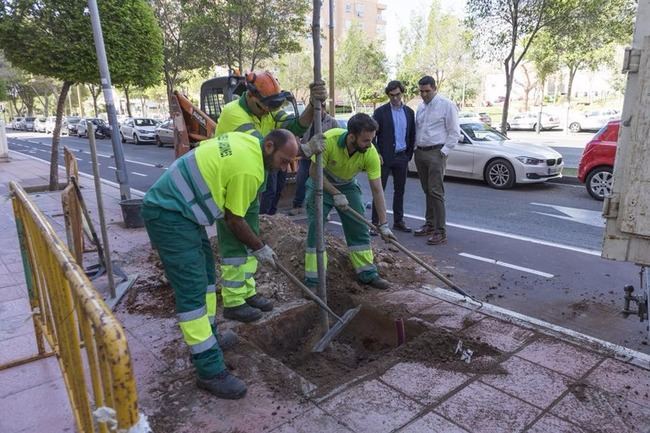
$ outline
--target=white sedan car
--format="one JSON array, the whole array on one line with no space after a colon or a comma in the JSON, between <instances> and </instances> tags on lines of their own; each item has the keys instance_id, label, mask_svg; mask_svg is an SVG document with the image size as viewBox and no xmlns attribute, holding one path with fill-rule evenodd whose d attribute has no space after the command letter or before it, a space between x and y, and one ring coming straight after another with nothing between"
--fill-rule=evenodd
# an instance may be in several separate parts
<instances>
[{"instance_id":1,"label":"white sedan car","mask_svg":"<svg viewBox=\"0 0 650 433\"><path fill-rule=\"evenodd\" d=\"M510 140L505 136L483 123L460 119L461 135L459 142L449 154L446 169L446 176L483 180L491 187L498 189L506 189L511 188L516 184L544 182L549 179L562 177L563 162L561 154L547 146ZM409 164L409 172L417 172L413 158Z\"/></svg>"},{"instance_id":2,"label":"white sedan car","mask_svg":"<svg viewBox=\"0 0 650 433\"><path fill-rule=\"evenodd\" d=\"M126 143L127 140L131 140L137 145L147 142L154 143L156 139L155 128L160 124L156 120L148 118L130 118L120 125L120 134L122 143Z\"/></svg>"},{"instance_id":3,"label":"white sedan car","mask_svg":"<svg viewBox=\"0 0 650 433\"><path fill-rule=\"evenodd\" d=\"M536 130L539 116L539 112L525 112L514 115L507 123L507 129L522 129ZM556 128L560 127L560 120L558 116L555 116L548 113L542 112L541 123L540 129L544 130Z\"/></svg>"},{"instance_id":4,"label":"white sedan car","mask_svg":"<svg viewBox=\"0 0 650 433\"><path fill-rule=\"evenodd\" d=\"M576 133L585 130L599 130L612 120L616 120L620 118L620 112L613 109L605 109L601 110L594 110L581 113L574 116L569 123L569 130Z\"/></svg>"}]
</instances>

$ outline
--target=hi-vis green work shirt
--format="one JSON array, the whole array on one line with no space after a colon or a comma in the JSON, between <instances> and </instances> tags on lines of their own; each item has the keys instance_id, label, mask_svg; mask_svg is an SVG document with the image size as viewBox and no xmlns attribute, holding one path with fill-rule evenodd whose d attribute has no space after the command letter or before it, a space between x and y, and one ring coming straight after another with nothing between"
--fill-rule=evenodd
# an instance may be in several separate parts
<instances>
[{"instance_id":1,"label":"hi-vis green work shirt","mask_svg":"<svg viewBox=\"0 0 650 433\"><path fill-rule=\"evenodd\" d=\"M244 217L251 204L256 200L260 189L266 178L260 140L254 136L238 132L232 132L201 142L200 146L177 159L146 193L144 199L144 206L155 206L178 212L198 224L207 226L224 217L226 209L238 216Z\"/></svg>"},{"instance_id":2,"label":"hi-vis green work shirt","mask_svg":"<svg viewBox=\"0 0 650 433\"><path fill-rule=\"evenodd\" d=\"M347 129L335 128L329 130L324 133L325 141L325 147L322 154L323 168L325 174L333 185L340 185L352 181L357 174L362 171L367 172L369 181L381 178L381 164L378 152L373 145L364 153L356 151L351 157L346 147ZM312 156L312 161L316 162L316 156Z\"/></svg>"},{"instance_id":3,"label":"hi-vis green work shirt","mask_svg":"<svg viewBox=\"0 0 650 433\"><path fill-rule=\"evenodd\" d=\"M307 128L301 126L297 118L289 116L286 112L280 109L274 112L268 113L260 118L253 114L246 103L246 92L237 100L232 101L225 105L219 116L215 136L228 132L241 132L253 135L261 139L273 130L280 128L288 129L297 136L301 136L306 132Z\"/></svg>"}]
</instances>

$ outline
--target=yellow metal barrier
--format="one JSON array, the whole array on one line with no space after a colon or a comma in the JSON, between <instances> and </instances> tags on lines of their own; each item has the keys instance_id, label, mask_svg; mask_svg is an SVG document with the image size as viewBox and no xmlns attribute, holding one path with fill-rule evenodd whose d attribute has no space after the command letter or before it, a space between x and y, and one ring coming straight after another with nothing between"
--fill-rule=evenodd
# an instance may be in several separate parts
<instances>
[{"instance_id":1,"label":"yellow metal barrier","mask_svg":"<svg viewBox=\"0 0 650 433\"><path fill-rule=\"evenodd\" d=\"M78 430L83 433L112 431L125 432L148 431L144 417L139 414L135 380L126 338L123 328L105 304L65 245L56 234L45 217L17 183L10 182L12 200L33 317L39 355L10 364L12 365L46 356L43 338L47 341L57 358L61 369ZM98 408L104 408L100 412L109 414L109 421L98 422L92 414Z\"/></svg>"}]
</instances>

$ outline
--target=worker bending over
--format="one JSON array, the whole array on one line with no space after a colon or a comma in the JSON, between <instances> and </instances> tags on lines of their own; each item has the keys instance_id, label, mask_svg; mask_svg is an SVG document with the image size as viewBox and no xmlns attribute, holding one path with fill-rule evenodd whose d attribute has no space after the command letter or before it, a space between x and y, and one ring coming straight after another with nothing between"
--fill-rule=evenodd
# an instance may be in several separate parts
<instances>
[{"instance_id":1,"label":"worker bending over","mask_svg":"<svg viewBox=\"0 0 650 433\"><path fill-rule=\"evenodd\" d=\"M167 277L174 291L177 315L183 336L191 351L193 364L197 371L197 385L222 398L236 399L245 396L246 386L242 381L229 373L224 364L222 351L216 329L215 261L205 227L217 222L219 249L224 268L222 295L224 303L235 309L243 305L257 311L257 295L245 283L252 269L247 267L249 249L258 262L274 268L276 256L270 247L258 238L257 197L269 170L285 169L298 153L298 144L294 135L286 130L278 129L272 131L262 140L248 134L237 132L221 135L203 142L196 148L175 161L145 194L142 212L148 234L161 259Z\"/></svg>"},{"instance_id":2,"label":"worker bending over","mask_svg":"<svg viewBox=\"0 0 650 433\"><path fill-rule=\"evenodd\" d=\"M299 118L288 114L281 108L292 94L281 89L280 85L269 71L246 73L246 90L239 99L230 102L224 106L218 120L216 135L234 131L250 134L260 139L276 128L288 129L297 136L302 136L312 123L313 117L313 101L325 100L327 96L324 82L312 83L310 87L310 102ZM254 302L244 302L244 296L250 297L256 294L256 285L254 277L258 265L254 256L249 255L244 265L246 269L245 290L229 291L229 295L223 297L224 307L224 317L243 322L249 322L259 319L262 311L272 311L273 305L271 301L260 295L255 296ZM284 173L276 170L267 173L268 178L263 189L261 199L264 213L274 213L285 178ZM232 264L224 261L221 266L222 287L227 288L236 288L240 286L241 281L231 279L233 266L242 266L238 263ZM257 200L251 207L251 212L246 219L254 228L259 225L260 202ZM302 145L301 149L304 156L309 157L321 150ZM323 144L321 135L317 140L312 141L311 144Z\"/></svg>"},{"instance_id":3,"label":"worker bending over","mask_svg":"<svg viewBox=\"0 0 650 433\"><path fill-rule=\"evenodd\" d=\"M315 187L316 165L312 164L310 171L310 178L307 182L307 212L309 225L305 261L305 283L312 288L318 287L316 248L316 217L322 217L325 221L332 207L336 207L341 220L349 253L349 257L359 281L379 289L388 289L389 283L380 277L374 264L368 227L347 212L348 207L363 215L364 209L361 190L355 177L361 171L366 171L379 219L379 232L385 240L395 238L387 224L385 201L381 180L381 165L379 155L372 142L379 125L367 114L360 113L349 118L347 129L335 128L324 132L325 146L322 153L323 173L323 215L317 216L315 212Z\"/></svg>"}]
</instances>

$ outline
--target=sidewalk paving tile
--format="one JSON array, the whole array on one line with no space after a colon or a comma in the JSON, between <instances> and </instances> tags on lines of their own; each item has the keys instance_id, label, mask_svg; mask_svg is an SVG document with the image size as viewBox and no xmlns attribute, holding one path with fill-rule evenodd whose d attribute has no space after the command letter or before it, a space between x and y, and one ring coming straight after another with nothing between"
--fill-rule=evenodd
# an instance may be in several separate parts
<instances>
[{"instance_id":1,"label":"sidewalk paving tile","mask_svg":"<svg viewBox=\"0 0 650 433\"><path fill-rule=\"evenodd\" d=\"M527 346L517 353L517 356L525 359L574 378L578 378L582 376L603 358L595 353L594 353L563 342L558 340L543 337Z\"/></svg>"},{"instance_id":2,"label":"sidewalk paving tile","mask_svg":"<svg viewBox=\"0 0 650 433\"><path fill-rule=\"evenodd\" d=\"M7 433L59 432L63 433L76 431L74 427L74 420L63 381L61 378L55 381L42 384L0 399L0 411L3 415L0 419L0 432Z\"/></svg>"},{"instance_id":3,"label":"sidewalk paving tile","mask_svg":"<svg viewBox=\"0 0 650 433\"><path fill-rule=\"evenodd\" d=\"M424 416L407 425L407 426L397 432L399 433L468 433L468 431L456 425L442 417L432 412L430 412Z\"/></svg>"},{"instance_id":4,"label":"sidewalk paving tile","mask_svg":"<svg viewBox=\"0 0 650 433\"><path fill-rule=\"evenodd\" d=\"M30 333L7 339L0 342L3 348L11 347L11 350L4 350L0 351L0 365L9 362L28 357L36 355L38 351L34 334Z\"/></svg>"},{"instance_id":5,"label":"sidewalk paving tile","mask_svg":"<svg viewBox=\"0 0 650 433\"><path fill-rule=\"evenodd\" d=\"M361 433L376 433L389 432L405 424L417 414L421 406L376 380L372 380L356 386L335 396L330 400L321 405L324 410L348 425L355 431Z\"/></svg>"},{"instance_id":6,"label":"sidewalk paving tile","mask_svg":"<svg viewBox=\"0 0 650 433\"><path fill-rule=\"evenodd\" d=\"M484 384L474 383L460 391L441 404L435 411L454 421L466 429L473 432L508 433L523 431L524 427L532 422L542 411L522 401Z\"/></svg>"},{"instance_id":7,"label":"sidewalk paving tile","mask_svg":"<svg viewBox=\"0 0 650 433\"><path fill-rule=\"evenodd\" d=\"M415 290L404 290L402 291L397 291L384 294L380 296L381 300L388 305L403 306L409 313L413 314L423 309L439 303L441 301L431 296L426 295Z\"/></svg>"},{"instance_id":8,"label":"sidewalk paving tile","mask_svg":"<svg viewBox=\"0 0 650 433\"><path fill-rule=\"evenodd\" d=\"M18 315L8 316L4 314L0 315L1 318L0 323L0 341L2 341L15 337L34 333L34 323L29 313L23 313Z\"/></svg>"},{"instance_id":9,"label":"sidewalk paving tile","mask_svg":"<svg viewBox=\"0 0 650 433\"><path fill-rule=\"evenodd\" d=\"M613 394L620 395L625 398L647 407L650 407L650 375L648 371L622 362L611 359L607 359L589 374L585 381L592 385L603 389Z\"/></svg>"},{"instance_id":10,"label":"sidewalk paving tile","mask_svg":"<svg viewBox=\"0 0 650 433\"><path fill-rule=\"evenodd\" d=\"M60 377L60 368L55 356L46 358L4 370L0 370L0 398L23 391L41 384L56 380Z\"/></svg>"},{"instance_id":11,"label":"sidewalk paving tile","mask_svg":"<svg viewBox=\"0 0 650 433\"><path fill-rule=\"evenodd\" d=\"M650 431L650 409L627 400L619 396L607 393L601 390L585 384L577 384L565 397L552 408L551 412L558 417L571 421L588 430L611 433L637 433Z\"/></svg>"},{"instance_id":12,"label":"sidewalk paving tile","mask_svg":"<svg viewBox=\"0 0 650 433\"><path fill-rule=\"evenodd\" d=\"M586 432L575 425L560 419L552 415L546 414L531 427L526 433L583 433Z\"/></svg>"},{"instance_id":13,"label":"sidewalk paving tile","mask_svg":"<svg viewBox=\"0 0 650 433\"><path fill-rule=\"evenodd\" d=\"M344 425L331 416L326 413L318 407L314 407L298 416L289 422L271 431L271 433L353 433Z\"/></svg>"},{"instance_id":14,"label":"sidewalk paving tile","mask_svg":"<svg viewBox=\"0 0 650 433\"><path fill-rule=\"evenodd\" d=\"M14 300L27 297L26 289L23 294L20 288L12 284L13 285L8 285L0 288L0 299L7 301Z\"/></svg>"},{"instance_id":15,"label":"sidewalk paving tile","mask_svg":"<svg viewBox=\"0 0 650 433\"><path fill-rule=\"evenodd\" d=\"M535 336L534 332L530 331L508 323L494 319L487 318L472 326L463 332L464 335L471 337L478 338L483 342L488 344L504 352L512 352L516 350L529 340Z\"/></svg>"},{"instance_id":16,"label":"sidewalk paving tile","mask_svg":"<svg viewBox=\"0 0 650 433\"><path fill-rule=\"evenodd\" d=\"M417 315L423 319L438 326L452 330L461 330L468 327L481 320L486 317L483 315L472 311L472 310L443 301L435 305L420 311Z\"/></svg>"},{"instance_id":17,"label":"sidewalk paving tile","mask_svg":"<svg viewBox=\"0 0 650 433\"><path fill-rule=\"evenodd\" d=\"M466 375L461 373L428 367L419 363L399 363L391 368L382 375L379 379L389 385L399 390L410 397L426 405L431 404L435 402L464 383L470 378Z\"/></svg>"},{"instance_id":18,"label":"sidewalk paving tile","mask_svg":"<svg viewBox=\"0 0 650 433\"><path fill-rule=\"evenodd\" d=\"M517 397L531 404L543 409L547 407L565 392L570 381L567 377L528 361L522 359L515 356L502 363L501 366L507 370L507 374L495 375L486 375L481 377L480 381Z\"/></svg>"}]
</instances>

